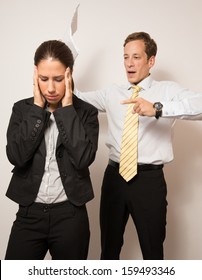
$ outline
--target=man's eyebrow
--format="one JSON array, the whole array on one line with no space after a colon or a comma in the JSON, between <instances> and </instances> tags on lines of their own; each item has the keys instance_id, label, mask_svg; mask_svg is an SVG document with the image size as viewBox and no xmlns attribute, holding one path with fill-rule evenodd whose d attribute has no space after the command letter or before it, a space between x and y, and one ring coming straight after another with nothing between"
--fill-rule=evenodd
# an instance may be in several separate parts
<instances>
[{"instance_id":1,"label":"man's eyebrow","mask_svg":"<svg viewBox=\"0 0 202 280\"><path fill-rule=\"evenodd\" d=\"M141 55L137 53L132 53L133 57L135 55ZM124 52L123 56L129 56L129 54L125 53Z\"/></svg>"}]
</instances>

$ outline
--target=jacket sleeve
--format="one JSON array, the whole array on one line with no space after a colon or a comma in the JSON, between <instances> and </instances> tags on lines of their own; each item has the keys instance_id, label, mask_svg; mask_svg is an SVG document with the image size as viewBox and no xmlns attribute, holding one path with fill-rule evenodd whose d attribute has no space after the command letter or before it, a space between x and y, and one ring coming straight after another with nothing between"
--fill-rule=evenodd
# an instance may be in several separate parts
<instances>
[{"instance_id":1,"label":"jacket sleeve","mask_svg":"<svg viewBox=\"0 0 202 280\"><path fill-rule=\"evenodd\" d=\"M44 136L44 132L47 122L50 117L50 113L40 107L33 104L25 104L27 103L22 101L14 104L7 132L7 144L6 148L7 156L10 162L17 167L24 167L33 157L35 152L42 140Z\"/></svg>"},{"instance_id":2,"label":"jacket sleeve","mask_svg":"<svg viewBox=\"0 0 202 280\"><path fill-rule=\"evenodd\" d=\"M59 132L59 136L63 144L69 155L71 161L73 165L76 169L81 169L87 167L94 161L97 149L98 141L99 126L98 119L98 112L96 108L90 105L82 110L78 113L75 109L73 105L60 108L53 112L55 117Z\"/></svg>"}]
</instances>

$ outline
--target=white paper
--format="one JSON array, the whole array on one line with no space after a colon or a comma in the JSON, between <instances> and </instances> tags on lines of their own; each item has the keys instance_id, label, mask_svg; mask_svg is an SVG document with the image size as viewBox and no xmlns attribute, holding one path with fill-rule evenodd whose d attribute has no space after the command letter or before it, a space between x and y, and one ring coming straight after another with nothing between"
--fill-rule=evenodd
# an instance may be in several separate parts
<instances>
[{"instance_id":1,"label":"white paper","mask_svg":"<svg viewBox=\"0 0 202 280\"><path fill-rule=\"evenodd\" d=\"M73 34L77 31L78 21L78 9L80 4L78 4L73 14L73 16L71 20L70 25L68 28L68 32L67 36L65 40L65 42L71 50L73 55L74 59L75 60L79 53L78 47L76 45L73 38Z\"/></svg>"}]
</instances>

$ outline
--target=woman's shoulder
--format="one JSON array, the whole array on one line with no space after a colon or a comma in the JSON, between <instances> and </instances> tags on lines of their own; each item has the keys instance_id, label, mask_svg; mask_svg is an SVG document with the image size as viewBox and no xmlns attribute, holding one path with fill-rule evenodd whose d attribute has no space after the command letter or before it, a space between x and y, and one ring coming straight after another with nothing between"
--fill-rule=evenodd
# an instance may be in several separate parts
<instances>
[{"instance_id":1,"label":"woman's shoulder","mask_svg":"<svg viewBox=\"0 0 202 280\"><path fill-rule=\"evenodd\" d=\"M17 101L13 104L16 106L31 105L33 105L34 99L33 97L27 97L29 98L25 98Z\"/></svg>"},{"instance_id":2,"label":"woman's shoulder","mask_svg":"<svg viewBox=\"0 0 202 280\"><path fill-rule=\"evenodd\" d=\"M95 107L91 104L81 99L75 95L73 97L73 104L75 108L80 107L81 107L86 110L93 110L97 111L97 108Z\"/></svg>"}]
</instances>

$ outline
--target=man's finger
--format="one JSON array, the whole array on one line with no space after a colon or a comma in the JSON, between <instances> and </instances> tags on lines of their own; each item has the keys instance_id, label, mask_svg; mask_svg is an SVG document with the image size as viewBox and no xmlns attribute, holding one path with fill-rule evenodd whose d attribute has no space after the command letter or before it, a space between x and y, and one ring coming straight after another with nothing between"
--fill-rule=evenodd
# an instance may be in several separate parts
<instances>
[{"instance_id":1,"label":"man's finger","mask_svg":"<svg viewBox=\"0 0 202 280\"><path fill-rule=\"evenodd\" d=\"M135 99L126 99L128 100L123 100L119 103L124 104L133 104L137 102L137 100Z\"/></svg>"}]
</instances>

